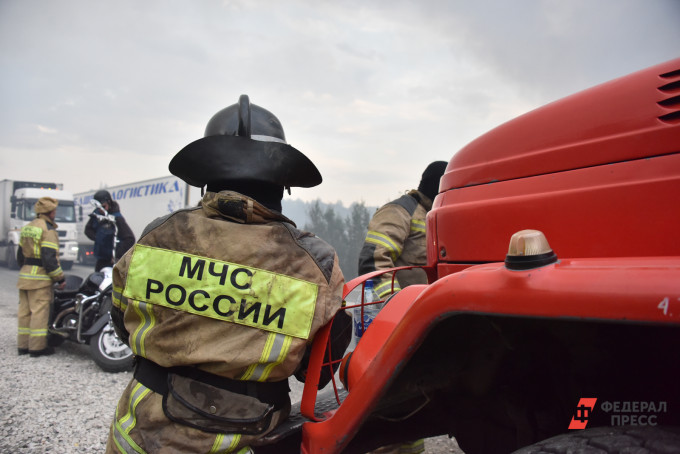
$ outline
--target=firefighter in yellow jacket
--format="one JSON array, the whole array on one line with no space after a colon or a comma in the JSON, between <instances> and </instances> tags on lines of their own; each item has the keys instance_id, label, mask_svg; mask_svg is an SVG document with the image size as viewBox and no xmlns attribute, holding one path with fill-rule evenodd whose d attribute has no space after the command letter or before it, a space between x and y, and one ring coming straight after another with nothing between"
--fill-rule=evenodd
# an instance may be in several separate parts
<instances>
[{"instance_id":1,"label":"firefighter in yellow jacket","mask_svg":"<svg viewBox=\"0 0 680 454\"><path fill-rule=\"evenodd\" d=\"M438 193L439 183L447 165L446 161L435 161L427 166L423 173L417 190L411 190L401 197L382 206L374 215L369 223L367 235L359 257L359 275L374 271L404 266L426 265L427 260L426 243L426 216L432 206L433 200ZM406 286L416 284L427 284L427 278L423 270L416 269L399 271L393 287L395 292ZM392 292L392 279L379 279L374 288L381 298Z\"/></svg>"},{"instance_id":2,"label":"firefighter in yellow jacket","mask_svg":"<svg viewBox=\"0 0 680 454\"><path fill-rule=\"evenodd\" d=\"M19 291L18 330L18 355L28 354L32 357L54 354L54 349L47 346L47 336L50 307L53 297L53 283L58 283L60 288L64 288L65 280L59 261L59 242L56 223L54 222L58 201L49 197L43 197L38 200L34 207L36 218L22 228L20 236L20 246L17 252L17 261L21 267L17 287Z\"/></svg>"},{"instance_id":3,"label":"firefighter in yellow jacket","mask_svg":"<svg viewBox=\"0 0 680 454\"><path fill-rule=\"evenodd\" d=\"M138 357L134 375L118 403L107 446L107 452L146 453L245 453L262 441L262 437L286 419L290 409L288 377L305 377L304 356L316 332L334 316L341 306L343 278L334 249L319 238L297 229L280 211L284 188L316 186L322 178L312 161L287 143L279 119L242 95L239 102L216 113L206 126L205 137L186 146L170 162L169 171L193 186L208 188L198 207L180 210L149 224L133 248L114 266L114 325ZM341 336L344 347L349 342L349 335Z\"/></svg>"}]
</instances>

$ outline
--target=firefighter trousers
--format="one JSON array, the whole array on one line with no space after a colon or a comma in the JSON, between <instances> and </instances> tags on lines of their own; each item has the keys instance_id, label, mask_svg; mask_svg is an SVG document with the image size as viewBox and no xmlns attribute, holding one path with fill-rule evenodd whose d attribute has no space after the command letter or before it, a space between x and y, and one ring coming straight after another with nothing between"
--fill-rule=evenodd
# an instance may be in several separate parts
<instances>
[{"instance_id":1,"label":"firefighter trousers","mask_svg":"<svg viewBox=\"0 0 680 454\"><path fill-rule=\"evenodd\" d=\"M42 288L30 290L19 290L18 325L18 330L17 345L19 349L27 349L31 352L37 352L47 348L47 337L50 309L50 305L53 298L53 290L52 286L47 286Z\"/></svg>"},{"instance_id":2,"label":"firefighter trousers","mask_svg":"<svg viewBox=\"0 0 680 454\"><path fill-rule=\"evenodd\" d=\"M133 378L122 395L117 407L114 420L110 431L105 454L179 454L198 453L221 454L246 454L252 452L250 445L257 444L257 440L273 429L286 419L290 411L290 404L274 413L269 427L262 435L222 434L207 432L170 421L163 412L163 397Z\"/></svg>"}]
</instances>

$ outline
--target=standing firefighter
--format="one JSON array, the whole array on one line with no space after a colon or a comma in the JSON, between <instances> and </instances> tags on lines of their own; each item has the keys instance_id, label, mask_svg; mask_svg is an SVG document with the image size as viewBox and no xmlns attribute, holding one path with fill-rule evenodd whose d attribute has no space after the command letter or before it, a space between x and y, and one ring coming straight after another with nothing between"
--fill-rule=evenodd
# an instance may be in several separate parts
<instances>
[{"instance_id":1,"label":"standing firefighter","mask_svg":"<svg viewBox=\"0 0 680 454\"><path fill-rule=\"evenodd\" d=\"M359 274L403 266L426 265L427 258L426 243L426 215L432 207L433 199L437 194L440 180L448 163L444 161L435 161L427 166L423 174L417 190L411 190L406 194L397 199L382 206L375 214L370 221L366 238L360 254L359 263ZM394 291L413 284L427 284L427 279L423 270L416 269L397 272ZM381 298L390 293L392 288L392 280L386 278L378 282L375 287L377 293Z\"/></svg>"},{"instance_id":2,"label":"standing firefighter","mask_svg":"<svg viewBox=\"0 0 680 454\"><path fill-rule=\"evenodd\" d=\"M38 200L34 207L36 218L22 228L20 236L20 247L17 252L17 261L21 267L17 287L19 291L18 328L18 355L27 354L33 357L53 354L55 349L47 346L47 335L50 307L53 297L53 283L58 283L61 290L65 285L65 278L59 262L59 241L57 231L57 225L54 221L58 204L58 200L48 197L43 197Z\"/></svg>"},{"instance_id":3,"label":"standing firefighter","mask_svg":"<svg viewBox=\"0 0 680 454\"><path fill-rule=\"evenodd\" d=\"M133 377L118 403L107 446L107 452L247 453L267 433L285 420L290 411L288 377L304 377L306 368L303 358L316 332L340 310L343 278L334 249L314 235L299 230L280 212L284 188L317 186L322 178L314 164L300 152L286 143L282 125L272 113L251 103L245 94L237 102L214 115L206 127L205 137L186 146L170 161L169 170L192 186L208 188L199 206L178 211L150 223L135 246L114 266L114 323L139 359Z\"/></svg>"}]
</instances>

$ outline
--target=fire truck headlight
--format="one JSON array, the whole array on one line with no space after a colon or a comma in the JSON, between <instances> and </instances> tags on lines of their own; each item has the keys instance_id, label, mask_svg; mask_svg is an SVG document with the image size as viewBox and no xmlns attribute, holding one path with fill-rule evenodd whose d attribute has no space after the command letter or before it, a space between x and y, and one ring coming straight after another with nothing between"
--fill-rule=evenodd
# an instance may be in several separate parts
<instances>
[{"instance_id":1,"label":"fire truck headlight","mask_svg":"<svg viewBox=\"0 0 680 454\"><path fill-rule=\"evenodd\" d=\"M513 270L525 270L540 267L557 262L557 257L551 248L545 236L540 230L521 230L512 235L505 261L506 268Z\"/></svg>"}]
</instances>

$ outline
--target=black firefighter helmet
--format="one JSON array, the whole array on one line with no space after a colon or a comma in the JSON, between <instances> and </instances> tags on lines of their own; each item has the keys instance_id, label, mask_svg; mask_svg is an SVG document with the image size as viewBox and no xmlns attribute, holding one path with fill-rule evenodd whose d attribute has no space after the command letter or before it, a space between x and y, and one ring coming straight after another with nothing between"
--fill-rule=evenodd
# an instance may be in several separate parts
<instances>
[{"instance_id":1,"label":"black firefighter helmet","mask_svg":"<svg viewBox=\"0 0 680 454\"><path fill-rule=\"evenodd\" d=\"M170 172L194 187L227 183L260 182L282 187L312 187L321 183L322 178L316 166L302 153L286 143L283 128L277 117L262 107L250 103L247 95L241 95L238 103L225 108L215 114L207 124L204 137L193 142L186 146L174 156L169 165Z\"/></svg>"}]
</instances>

